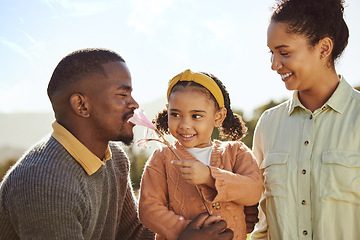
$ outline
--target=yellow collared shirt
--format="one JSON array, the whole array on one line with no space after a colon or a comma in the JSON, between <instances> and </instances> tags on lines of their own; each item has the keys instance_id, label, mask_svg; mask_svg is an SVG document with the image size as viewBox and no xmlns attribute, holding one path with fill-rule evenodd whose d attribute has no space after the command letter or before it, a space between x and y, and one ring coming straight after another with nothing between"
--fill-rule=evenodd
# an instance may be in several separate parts
<instances>
[{"instance_id":1,"label":"yellow collared shirt","mask_svg":"<svg viewBox=\"0 0 360 240\"><path fill-rule=\"evenodd\" d=\"M304 107L298 99L298 94L295 90L293 99L265 112L260 119L255 132L253 150L259 164L264 182L264 190L260 205L260 220L252 234L251 239L271 239L275 240L310 239L319 240L360 239L360 131L360 93L354 89L342 78L336 90L322 108L312 112Z\"/></svg>"},{"instance_id":2,"label":"yellow collared shirt","mask_svg":"<svg viewBox=\"0 0 360 240\"><path fill-rule=\"evenodd\" d=\"M105 165L105 161L111 159L111 153L109 147L106 149L105 156L103 160L100 159L95 155L87 148L75 137L65 128L56 121L52 124L53 130L52 136L68 151L83 168L87 173L88 175L92 175L94 173L103 165Z\"/></svg>"}]
</instances>

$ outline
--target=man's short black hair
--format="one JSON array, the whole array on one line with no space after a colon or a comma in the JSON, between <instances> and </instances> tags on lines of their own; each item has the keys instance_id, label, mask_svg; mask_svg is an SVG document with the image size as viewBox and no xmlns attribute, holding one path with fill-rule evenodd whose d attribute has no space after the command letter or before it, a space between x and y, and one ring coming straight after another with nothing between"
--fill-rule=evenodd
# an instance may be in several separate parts
<instances>
[{"instance_id":1,"label":"man's short black hair","mask_svg":"<svg viewBox=\"0 0 360 240\"><path fill-rule=\"evenodd\" d=\"M121 56L115 52L107 49L97 48L87 48L72 52L61 60L55 69L48 85L47 91L50 101L54 95L57 91L68 87L92 74L103 74L105 77L106 75L105 71L101 64L118 61L125 62Z\"/></svg>"}]
</instances>

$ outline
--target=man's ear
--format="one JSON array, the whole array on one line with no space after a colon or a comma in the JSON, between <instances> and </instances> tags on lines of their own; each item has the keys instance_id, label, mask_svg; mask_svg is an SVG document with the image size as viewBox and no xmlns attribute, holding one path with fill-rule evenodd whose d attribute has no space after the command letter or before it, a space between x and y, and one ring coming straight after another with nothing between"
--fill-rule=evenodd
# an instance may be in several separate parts
<instances>
[{"instance_id":1,"label":"man's ear","mask_svg":"<svg viewBox=\"0 0 360 240\"><path fill-rule=\"evenodd\" d=\"M75 113L76 115L84 117L88 117L90 116L89 109L89 104L86 97L85 97L79 93L75 93L71 95L70 100L70 105L72 109Z\"/></svg>"},{"instance_id":2,"label":"man's ear","mask_svg":"<svg viewBox=\"0 0 360 240\"><path fill-rule=\"evenodd\" d=\"M223 122L226 117L227 112L226 108L222 107L224 108L219 109L215 114L215 121L214 125L215 127L219 127L221 126Z\"/></svg>"}]
</instances>

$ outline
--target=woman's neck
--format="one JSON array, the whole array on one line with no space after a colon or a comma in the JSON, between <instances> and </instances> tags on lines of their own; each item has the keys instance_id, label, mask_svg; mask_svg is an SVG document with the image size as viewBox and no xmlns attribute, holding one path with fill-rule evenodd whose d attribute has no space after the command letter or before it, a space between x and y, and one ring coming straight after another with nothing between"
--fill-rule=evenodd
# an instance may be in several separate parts
<instances>
[{"instance_id":1,"label":"woman's neck","mask_svg":"<svg viewBox=\"0 0 360 240\"><path fill-rule=\"evenodd\" d=\"M336 89L340 81L340 77L337 75L335 71L331 73L333 74L324 75L321 80L320 78L319 80L319 84L310 89L304 90L299 91L298 96L301 103L308 109L312 112L313 112L317 109L318 109L324 105L332 95Z\"/></svg>"}]
</instances>

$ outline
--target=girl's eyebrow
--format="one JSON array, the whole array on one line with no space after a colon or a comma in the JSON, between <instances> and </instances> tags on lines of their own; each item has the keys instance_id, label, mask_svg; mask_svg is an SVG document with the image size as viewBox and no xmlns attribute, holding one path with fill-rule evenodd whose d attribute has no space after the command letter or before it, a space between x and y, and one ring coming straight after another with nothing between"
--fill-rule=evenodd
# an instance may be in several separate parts
<instances>
[{"instance_id":1,"label":"girl's eyebrow","mask_svg":"<svg viewBox=\"0 0 360 240\"><path fill-rule=\"evenodd\" d=\"M200 113L206 113L206 111L204 110L192 110L189 112ZM180 110L174 108L170 108L169 111L173 111L180 112Z\"/></svg>"},{"instance_id":2,"label":"girl's eyebrow","mask_svg":"<svg viewBox=\"0 0 360 240\"><path fill-rule=\"evenodd\" d=\"M206 113L206 111L204 110L193 110L190 112L201 113Z\"/></svg>"}]
</instances>

